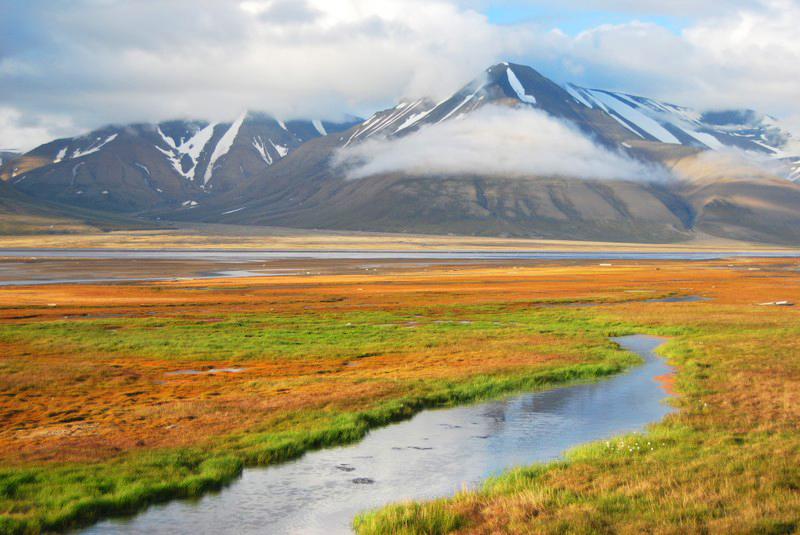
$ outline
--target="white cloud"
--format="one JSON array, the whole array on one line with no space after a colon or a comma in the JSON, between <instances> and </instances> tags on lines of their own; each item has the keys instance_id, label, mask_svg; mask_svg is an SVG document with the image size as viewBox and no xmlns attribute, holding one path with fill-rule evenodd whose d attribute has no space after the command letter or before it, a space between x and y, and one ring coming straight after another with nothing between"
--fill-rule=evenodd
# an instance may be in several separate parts
<instances>
[{"instance_id":1,"label":"white cloud","mask_svg":"<svg viewBox=\"0 0 800 535\"><path fill-rule=\"evenodd\" d=\"M561 34L553 37L553 46L558 50L563 62L568 62L579 83L649 96L676 103L703 109L749 108L779 116L786 116L798 113L797 96L800 92L800 82L796 67L800 62L800 4L790 0L764 0L749 3L749 7L721 10L720 14L701 17L677 35L654 23L633 22L616 25L601 25L585 31L574 38Z\"/></svg>"},{"instance_id":2,"label":"white cloud","mask_svg":"<svg viewBox=\"0 0 800 535\"><path fill-rule=\"evenodd\" d=\"M386 173L402 173L412 175L487 175L523 178L550 176L578 177L590 179L661 180L668 177L667 171L638 162L599 146L572 127L540 111L528 108L515 108L486 106L465 117L427 126L408 136L386 140L368 140L363 143L345 148L338 153L334 166L344 170L349 178L356 179Z\"/></svg>"},{"instance_id":3,"label":"white cloud","mask_svg":"<svg viewBox=\"0 0 800 535\"><path fill-rule=\"evenodd\" d=\"M141 0L136 2L75 0L64 10L27 8L28 24L38 24L50 32L36 36L27 48L19 47L15 57L0 58L0 83L8 88L0 102L28 113L55 113L63 110L78 115L77 121L87 124L152 120L187 116L229 121L244 109L267 111L285 119L300 117L334 118L344 112L368 115L406 95L446 96L502 56L510 39L516 43L532 41L523 32L507 31L489 24L484 16L444 0L253 0L223 3L218 0ZM21 66L29 63L48 68L28 75ZM0 51L5 43L0 31Z\"/></svg>"},{"instance_id":4,"label":"white cloud","mask_svg":"<svg viewBox=\"0 0 800 535\"><path fill-rule=\"evenodd\" d=\"M55 138L71 134L75 131L75 126L67 116L52 115L36 116L32 120L13 108L0 106L0 149L6 150L23 151L53 140Z\"/></svg>"},{"instance_id":5,"label":"white cloud","mask_svg":"<svg viewBox=\"0 0 800 535\"><path fill-rule=\"evenodd\" d=\"M68 116L75 133L111 122L153 121L183 116L230 121L245 109L263 110L284 118L299 117L335 118L340 112L367 115L406 96L445 97L495 61L508 60L529 64L558 80L640 94L700 108L748 107L779 116L800 115L796 100L800 90L796 67L800 62L800 6L795 0L675 0L566 0L557 7L576 14L593 9L599 22L607 12L685 17L686 28L680 35L655 23L600 24L574 37L539 24L494 25L476 10L491 5L555 7L542 0L61 0L9 3L0 19L0 105L22 115L25 122L43 125L52 116ZM30 148L42 138L38 130L22 130L13 133L19 147Z\"/></svg>"},{"instance_id":6,"label":"white cloud","mask_svg":"<svg viewBox=\"0 0 800 535\"><path fill-rule=\"evenodd\" d=\"M701 2L696 0L559 0L558 7L562 10L583 11L587 10L598 13L606 12L679 16L683 17L699 15L717 14L744 6L752 6L755 0L705 0ZM553 0L460 0L459 4L475 8L481 8L490 5L498 5L512 8L516 7L529 8L534 7L553 8Z\"/></svg>"}]
</instances>

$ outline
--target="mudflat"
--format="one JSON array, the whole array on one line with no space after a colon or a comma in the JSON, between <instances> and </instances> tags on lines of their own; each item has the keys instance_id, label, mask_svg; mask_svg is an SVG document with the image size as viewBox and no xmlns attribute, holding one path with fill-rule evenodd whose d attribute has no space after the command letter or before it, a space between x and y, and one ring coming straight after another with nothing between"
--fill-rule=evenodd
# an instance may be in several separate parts
<instances>
[{"instance_id":1,"label":"mudflat","mask_svg":"<svg viewBox=\"0 0 800 535\"><path fill-rule=\"evenodd\" d=\"M117 249L181 249L300 250L447 251L457 250L492 251L584 251L588 252L609 251L769 251L778 250L798 252L799 248L734 240L699 234L690 241L671 243L634 243L544 239L538 238L386 233L376 232L297 229L278 227L189 223L159 222L148 221L149 229L125 229L106 231L83 231L71 233L0 235L0 248Z\"/></svg>"}]
</instances>

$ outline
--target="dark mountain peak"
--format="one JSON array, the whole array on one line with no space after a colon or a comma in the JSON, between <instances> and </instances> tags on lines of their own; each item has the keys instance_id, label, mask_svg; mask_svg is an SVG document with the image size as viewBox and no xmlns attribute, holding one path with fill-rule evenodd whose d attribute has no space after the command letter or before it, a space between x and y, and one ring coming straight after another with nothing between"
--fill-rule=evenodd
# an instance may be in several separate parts
<instances>
[{"instance_id":1,"label":"dark mountain peak","mask_svg":"<svg viewBox=\"0 0 800 535\"><path fill-rule=\"evenodd\" d=\"M562 88L530 66L507 62L502 62L488 68L486 72L487 84L495 84L502 88L504 96L516 99L528 104L536 104L536 94L559 93L563 92Z\"/></svg>"},{"instance_id":2,"label":"dark mountain peak","mask_svg":"<svg viewBox=\"0 0 800 535\"><path fill-rule=\"evenodd\" d=\"M507 71L510 70L516 75L523 74L537 76L543 78L545 77L531 66L504 61L493 65L486 69L486 73L491 77L493 76L498 77L506 76Z\"/></svg>"},{"instance_id":3,"label":"dark mountain peak","mask_svg":"<svg viewBox=\"0 0 800 535\"><path fill-rule=\"evenodd\" d=\"M751 109L745 109L743 110L714 110L703 113L702 120L709 124L717 126L752 126L757 124L764 120L765 116Z\"/></svg>"},{"instance_id":4,"label":"dark mountain peak","mask_svg":"<svg viewBox=\"0 0 800 535\"><path fill-rule=\"evenodd\" d=\"M16 159L22 155L16 151L0 149L0 167L5 164L9 164Z\"/></svg>"}]
</instances>

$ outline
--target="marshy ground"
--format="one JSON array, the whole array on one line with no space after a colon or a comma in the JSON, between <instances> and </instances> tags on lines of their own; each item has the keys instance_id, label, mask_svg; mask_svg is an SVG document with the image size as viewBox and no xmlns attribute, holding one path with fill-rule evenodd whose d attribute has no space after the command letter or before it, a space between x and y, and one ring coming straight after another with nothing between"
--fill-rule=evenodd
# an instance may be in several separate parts
<instances>
[{"instance_id":1,"label":"marshy ground","mask_svg":"<svg viewBox=\"0 0 800 535\"><path fill-rule=\"evenodd\" d=\"M4 287L0 296L0 533L60 530L110 515L135 511L154 501L197 495L233 480L244 466L266 464L294 457L309 449L357 440L371 427L403 418L424 407L472 401L571 380L602 377L635 364L638 358L620 350L606 337L639 333L672 337L662 351L678 369L674 387L679 412L651 430L647 439L662 444L656 451L623 448L631 439L587 446L559 464L518 470L489 483L484 489L431 504L407 504L358 518L357 529L364 533L483 533L794 532L800 508L800 330L797 307L760 306L767 302L800 302L800 266L792 259L726 261L584 261L387 265L328 271L322 266L298 276L193 281ZM675 295L708 297L708 302L646 302Z\"/></svg>"}]
</instances>

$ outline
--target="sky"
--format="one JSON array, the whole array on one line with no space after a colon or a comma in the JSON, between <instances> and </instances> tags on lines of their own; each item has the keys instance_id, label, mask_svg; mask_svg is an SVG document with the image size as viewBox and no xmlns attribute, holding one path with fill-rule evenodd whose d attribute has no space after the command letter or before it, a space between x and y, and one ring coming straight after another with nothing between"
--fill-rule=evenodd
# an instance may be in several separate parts
<instances>
[{"instance_id":1,"label":"sky","mask_svg":"<svg viewBox=\"0 0 800 535\"><path fill-rule=\"evenodd\" d=\"M281 119L302 118L334 119L349 114L365 117L406 97L445 98L494 63L505 60L529 65L557 81L638 94L700 109L752 108L775 116L793 126L800 125L800 75L800 0L560 0L275 0L0 0L0 149L26 150L55 138L76 135L105 124L185 118L231 121L245 109L269 112Z\"/></svg>"}]
</instances>

